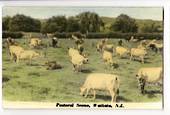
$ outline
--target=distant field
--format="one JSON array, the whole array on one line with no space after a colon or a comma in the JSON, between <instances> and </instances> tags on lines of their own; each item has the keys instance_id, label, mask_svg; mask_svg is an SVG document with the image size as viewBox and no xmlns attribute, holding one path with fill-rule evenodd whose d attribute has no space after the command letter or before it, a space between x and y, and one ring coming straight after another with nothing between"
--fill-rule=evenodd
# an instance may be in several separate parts
<instances>
[{"instance_id":1,"label":"distant field","mask_svg":"<svg viewBox=\"0 0 170 115\"><path fill-rule=\"evenodd\" d=\"M68 56L67 47L71 47L74 46L74 41L70 40L62 39L61 38L60 43L61 48L56 48L48 47L47 49L39 50L35 49L38 51L43 51L47 53L47 58L40 58L34 61L32 66L26 64L26 61L22 61L18 64L10 61L6 49L3 49L3 77L10 79L3 83L3 100L18 101L37 101L60 102L110 102L111 98L106 92L100 92L102 91L97 92L96 101L89 97L85 98L79 95L80 91L79 90L80 86L83 84L86 77L89 73L101 72L102 73L114 73L119 75L121 80L119 96L117 100L120 102L154 102L161 101L163 95L159 91L163 89L159 86L151 85L147 85L145 89L149 92L144 95L142 95L137 87L138 85L136 80L135 75L139 68L144 67L162 66L162 57L161 53L157 54L153 52L149 51L145 64L142 64L138 61L130 61L129 57L121 59L114 55L113 59L118 62L120 68L116 69L107 69L101 58L101 54L98 53L93 45L97 43L97 40L94 39L86 40L84 45L85 47L85 52L89 53L89 64L84 65L84 69L89 70L82 73L77 73L73 72L73 68ZM65 68L58 70L46 70L46 67L41 65L47 60L55 60L59 62ZM17 39L22 45L25 49L29 49L28 45L23 43L26 40L20 39L22 40ZM132 47L136 47L136 43L127 44L124 40L125 46L130 48ZM117 44L117 40L112 39L108 41L116 46ZM47 40L43 40L43 42L47 42Z\"/></svg>"}]
</instances>

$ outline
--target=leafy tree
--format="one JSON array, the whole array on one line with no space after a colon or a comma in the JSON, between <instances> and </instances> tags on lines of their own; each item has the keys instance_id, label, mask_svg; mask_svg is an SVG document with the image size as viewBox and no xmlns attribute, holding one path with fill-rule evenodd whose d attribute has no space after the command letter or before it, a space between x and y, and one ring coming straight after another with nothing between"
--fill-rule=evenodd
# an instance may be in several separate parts
<instances>
[{"instance_id":1,"label":"leafy tree","mask_svg":"<svg viewBox=\"0 0 170 115\"><path fill-rule=\"evenodd\" d=\"M78 23L78 19L77 19L73 17L69 17L67 20L67 26L66 31L69 32L78 32L80 29L80 24Z\"/></svg>"},{"instance_id":2,"label":"leafy tree","mask_svg":"<svg viewBox=\"0 0 170 115\"><path fill-rule=\"evenodd\" d=\"M18 14L14 16L13 16L10 21L9 24L9 30L12 31L17 31L32 32L39 32L40 30L41 24L39 20L31 18L31 17L23 15Z\"/></svg>"},{"instance_id":3,"label":"leafy tree","mask_svg":"<svg viewBox=\"0 0 170 115\"><path fill-rule=\"evenodd\" d=\"M150 22L150 23L145 24L141 26L141 32L147 33L160 32L160 27L161 29L160 25L159 25L154 22Z\"/></svg>"},{"instance_id":4,"label":"leafy tree","mask_svg":"<svg viewBox=\"0 0 170 115\"><path fill-rule=\"evenodd\" d=\"M9 16L5 16L7 17L3 17L2 20L2 27L3 31L8 31L9 29L9 23L11 19L11 17Z\"/></svg>"},{"instance_id":5,"label":"leafy tree","mask_svg":"<svg viewBox=\"0 0 170 115\"><path fill-rule=\"evenodd\" d=\"M132 18L127 15L123 14L122 14L118 16L113 24L112 23L111 30L113 30L119 32L125 33L132 32L137 32L138 28L138 27L136 23L135 19Z\"/></svg>"},{"instance_id":6,"label":"leafy tree","mask_svg":"<svg viewBox=\"0 0 170 115\"><path fill-rule=\"evenodd\" d=\"M54 16L48 19L44 22L42 24L41 32L46 33L62 32L65 32L67 27L67 18L66 20L65 16Z\"/></svg>"},{"instance_id":7,"label":"leafy tree","mask_svg":"<svg viewBox=\"0 0 170 115\"><path fill-rule=\"evenodd\" d=\"M85 33L92 32L99 32L100 31L100 27L103 26L104 26L104 24L102 20L98 15L98 14L90 12L82 12L84 13L80 13L77 17L79 19L80 27L81 32Z\"/></svg>"}]
</instances>

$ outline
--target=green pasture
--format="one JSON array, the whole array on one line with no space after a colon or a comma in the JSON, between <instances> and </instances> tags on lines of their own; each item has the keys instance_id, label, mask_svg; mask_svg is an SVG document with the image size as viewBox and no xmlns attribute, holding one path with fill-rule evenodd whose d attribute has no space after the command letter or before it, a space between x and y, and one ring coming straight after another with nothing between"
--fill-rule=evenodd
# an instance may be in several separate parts
<instances>
[{"instance_id":1,"label":"green pasture","mask_svg":"<svg viewBox=\"0 0 170 115\"><path fill-rule=\"evenodd\" d=\"M79 87L83 84L85 80L87 75L91 73L113 73L119 75L121 83L119 95L117 99L118 102L156 102L162 100L162 87L157 85L149 84L145 88L147 92L145 95L142 95L137 87L138 85L135 75L140 67L155 67L162 66L162 57L161 53L156 53L152 51L149 51L144 64L141 64L138 60L132 61L129 60L129 55L121 59L117 56L113 54L113 59L119 64L119 68L115 69L109 69L104 63L101 58L101 54L96 51L95 45L98 40L96 39L86 39L84 44L85 52L89 54L89 63L84 65L83 70L85 71L77 73L73 71L73 68L68 56L67 47L74 47L74 41L66 39L60 39L59 42L61 48L55 48L49 47L41 49L32 49L41 52L46 53L46 57L35 59L32 63L32 65L28 65L26 61L21 61L17 64L11 61L7 52L5 48L3 48L2 55L2 60L3 74L2 72L3 80L3 88L2 90L3 100L16 101L34 101L57 102L110 102L111 98L107 92L99 91L98 90L96 98L94 101L91 97L85 98L79 95L80 92ZM64 67L63 69L55 70L46 70L46 66L43 64L48 60L55 60ZM26 49L30 49L26 40L22 39L16 40ZM139 43L129 43L124 40L124 46L129 48L136 47ZM110 39L108 42L114 44L115 48L117 45L118 39ZM45 43L50 43L46 38L42 41Z\"/></svg>"}]
</instances>

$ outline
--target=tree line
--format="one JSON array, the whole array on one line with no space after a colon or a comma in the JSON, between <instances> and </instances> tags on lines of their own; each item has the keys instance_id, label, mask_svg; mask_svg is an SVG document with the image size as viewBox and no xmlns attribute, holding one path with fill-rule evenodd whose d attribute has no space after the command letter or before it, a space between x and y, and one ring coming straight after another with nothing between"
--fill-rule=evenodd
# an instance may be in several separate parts
<instances>
[{"instance_id":1,"label":"tree line","mask_svg":"<svg viewBox=\"0 0 170 115\"><path fill-rule=\"evenodd\" d=\"M106 28L106 22L104 23L103 19L97 13L91 12L84 12L74 16L72 16L67 18L64 16L53 16L47 19L43 20L33 18L29 16L26 16L22 14L17 14L12 17L9 16L3 17L2 21L2 25L3 31L18 32L22 31L25 32L34 32L49 33L53 33L57 32L61 33L66 32L77 32L84 33L88 34L89 32L93 33L100 32L105 32ZM114 22L110 24L109 28L109 32L131 33L137 33L141 32L146 33L162 32L162 30L160 30L161 26L152 20L150 23L144 24L139 27L139 23L138 25L136 19L132 18L129 16L125 14L121 14L117 17L116 17Z\"/></svg>"}]
</instances>

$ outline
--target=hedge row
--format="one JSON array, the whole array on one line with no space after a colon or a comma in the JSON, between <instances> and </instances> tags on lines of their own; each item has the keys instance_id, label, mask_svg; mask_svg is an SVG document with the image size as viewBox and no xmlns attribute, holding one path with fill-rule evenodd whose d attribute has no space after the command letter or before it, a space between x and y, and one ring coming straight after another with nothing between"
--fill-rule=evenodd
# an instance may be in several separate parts
<instances>
[{"instance_id":1,"label":"hedge row","mask_svg":"<svg viewBox=\"0 0 170 115\"><path fill-rule=\"evenodd\" d=\"M22 38L23 36L24 35L20 32L6 32L6 31L2 33L2 38L6 38L10 37L15 39L18 38Z\"/></svg>"},{"instance_id":2,"label":"hedge row","mask_svg":"<svg viewBox=\"0 0 170 115\"><path fill-rule=\"evenodd\" d=\"M60 38L71 38L73 34L74 35L77 36L79 38L83 37L82 36L82 34L78 32L68 33L64 33L66 32L60 33L56 32L55 34L54 32L54 36Z\"/></svg>"},{"instance_id":3,"label":"hedge row","mask_svg":"<svg viewBox=\"0 0 170 115\"><path fill-rule=\"evenodd\" d=\"M163 33L119 33L113 32L111 33L88 33L86 36L86 38L91 39L109 38L119 39L121 38L128 39L132 36L134 36L134 38L139 39L162 39L163 37ZM79 33L80 32L72 33L60 33L56 32L55 34L54 32L54 36L60 38L71 38L72 34L73 34L79 38L84 37L83 34ZM5 38L9 37L16 38L22 38L23 36L24 35L20 32L8 32L4 31L2 37ZM42 37L42 35L40 32L39 35L40 33Z\"/></svg>"},{"instance_id":4,"label":"hedge row","mask_svg":"<svg viewBox=\"0 0 170 115\"><path fill-rule=\"evenodd\" d=\"M86 38L90 39L94 39L107 38L112 38L117 39L115 38L119 39L121 38L128 39L132 36L134 36L134 38L139 39L162 39L163 37L163 33L88 33L86 36ZM72 35L73 34L79 37L83 36L82 35L81 33L55 33L54 36L60 38L70 38Z\"/></svg>"}]
</instances>

